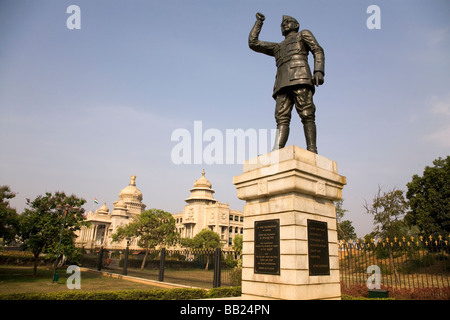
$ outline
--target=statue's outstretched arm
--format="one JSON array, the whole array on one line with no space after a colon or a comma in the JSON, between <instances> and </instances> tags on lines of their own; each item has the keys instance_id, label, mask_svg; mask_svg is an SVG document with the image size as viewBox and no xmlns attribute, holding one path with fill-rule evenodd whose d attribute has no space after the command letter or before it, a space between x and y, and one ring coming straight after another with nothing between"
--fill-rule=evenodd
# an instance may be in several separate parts
<instances>
[{"instance_id":1,"label":"statue's outstretched arm","mask_svg":"<svg viewBox=\"0 0 450 320\"><path fill-rule=\"evenodd\" d=\"M261 13L257 13L256 15L257 19L253 27L250 32L248 40L249 44L249 46L252 50L272 56L274 56L274 48L276 47L277 43L272 42L260 41L259 38L259 34L261 30L265 17Z\"/></svg>"}]
</instances>

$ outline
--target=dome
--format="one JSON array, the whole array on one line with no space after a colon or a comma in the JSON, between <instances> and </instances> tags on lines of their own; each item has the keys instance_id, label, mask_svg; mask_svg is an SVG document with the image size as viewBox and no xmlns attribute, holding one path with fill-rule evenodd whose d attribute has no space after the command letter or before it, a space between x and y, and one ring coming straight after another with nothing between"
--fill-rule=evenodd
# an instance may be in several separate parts
<instances>
[{"instance_id":1,"label":"dome","mask_svg":"<svg viewBox=\"0 0 450 320\"><path fill-rule=\"evenodd\" d=\"M104 205L101 206L97 211L97 212L107 214L109 213L109 209L106 205L106 201L104 204Z\"/></svg>"},{"instance_id":2,"label":"dome","mask_svg":"<svg viewBox=\"0 0 450 320\"><path fill-rule=\"evenodd\" d=\"M195 181L194 184L194 188L206 188L210 189L212 186L212 185L209 180L208 181L205 177L205 173L204 168L202 172L202 177Z\"/></svg>"},{"instance_id":3,"label":"dome","mask_svg":"<svg viewBox=\"0 0 450 320\"><path fill-rule=\"evenodd\" d=\"M208 181L205 177L205 172L203 169L202 175L203 176L194 182L194 187L190 190L191 194L189 198L184 200L188 203L198 202L209 203L215 203L216 201L213 196L214 191L215 190L211 189L212 185L209 180Z\"/></svg>"},{"instance_id":4,"label":"dome","mask_svg":"<svg viewBox=\"0 0 450 320\"><path fill-rule=\"evenodd\" d=\"M143 197L142 193L136 186L135 182L136 176L132 175L131 178L129 185L120 191L119 195L119 199L125 201L138 201L138 202L142 201Z\"/></svg>"},{"instance_id":5,"label":"dome","mask_svg":"<svg viewBox=\"0 0 450 320\"><path fill-rule=\"evenodd\" d=\"M125 202L121 199L119 200L115 203L114 209L115 208L122 208L126 209L127 206Z\"/></svg>"}]
</instances>

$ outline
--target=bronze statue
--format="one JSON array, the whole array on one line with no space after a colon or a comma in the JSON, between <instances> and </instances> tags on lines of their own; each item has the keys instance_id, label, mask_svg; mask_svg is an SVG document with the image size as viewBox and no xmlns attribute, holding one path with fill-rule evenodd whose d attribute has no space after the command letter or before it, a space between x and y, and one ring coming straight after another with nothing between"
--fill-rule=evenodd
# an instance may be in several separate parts
<instances>
[{"instance_id":1,"label":"bronze statue","mask_svg":"<svg viewBox=\"0 0 450 320\"><path fill-rule=\"evenodd\" d=\"M313 101L313 95L315 91L314 85L318 86L324 83L324 51L309 30L299 30L299 24L297 20L284 14L281 25L281 31L285 39L280 43L260 41L258 37L265 19L264 14L256 13L257 19L249 35L249 46L252 50L275 57L277 70L273 93L273 97L276 101L275 116L277 127L277 133L274 150L284 147L288 139L291 114L294 104L302 121L308 150L317 154L316 138L315 107ZM314 55L314 74L312 75L308 62L309 50Z\"/></svg>"}]
</instances>

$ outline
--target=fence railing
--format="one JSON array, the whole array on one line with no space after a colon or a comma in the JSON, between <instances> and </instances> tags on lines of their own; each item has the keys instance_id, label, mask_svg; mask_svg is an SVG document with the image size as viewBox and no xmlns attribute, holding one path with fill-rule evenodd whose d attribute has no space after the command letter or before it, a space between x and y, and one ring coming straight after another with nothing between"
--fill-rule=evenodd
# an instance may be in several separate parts
<instances>
[{"instance_id":1,"label":"fence railing","mask_svg":"<svg viewBox=\"0 0 450 320\"><path fill-rule=\"evenodd\" d=\"M367 285L375 288L383 286L387 287L412 289L421 288L439 288L450 287L450 247L449 242L441 237L435 238L411 238L407 239L403 237L379 241L363 242L359 241L343 242L339 243L339 257L340 279L343 285L347 287L354 285ZM191 249L169 250L161 249L149 251L147 257L144 250L115 250L97 248L84 253L81 259L81 265L102 270L160 281L168 282L195 287L210 288L214 287L240 285L241 278L240 257L236 252L217 249L209 249L195 250Z\"/></svg>"},{"instance_id":2,"label":"fence railing","mask_svg":"<svg viewBox=\"0 0 450 320\"><path fill-rule=\"evenodd\" d=\"M408 239L404 238L387 239L383 241L359 242L341 242L339 246L339 261L341 282L348 287L354 284L366 284L370 287L378 287L383 286L395 288L405 288L409 289L434 287L441 288L450 286L450 247L448 241L440 237L436 239L419 237L416 241L413 237Z\"/></svg>"},{"instance_id":3,"label":"fence railing","mask_svg":"<svg viewBox=\"0 0 450 320\"><path fill-rule=\"evenodd\" d=\"M149 250L147 254L145 250L113 250L102 248L97 248L92 250L86 250L83 254L81 260L81 265L87 267L105 271L144 278L163 282L167 282L194 287L209 288L224 286L231 286L240 285L241 272L238 266L240 257L235 251L226 251L219 248L213 249L182 249L178 250L156 249Z\"/></svg>"}]
</instances>

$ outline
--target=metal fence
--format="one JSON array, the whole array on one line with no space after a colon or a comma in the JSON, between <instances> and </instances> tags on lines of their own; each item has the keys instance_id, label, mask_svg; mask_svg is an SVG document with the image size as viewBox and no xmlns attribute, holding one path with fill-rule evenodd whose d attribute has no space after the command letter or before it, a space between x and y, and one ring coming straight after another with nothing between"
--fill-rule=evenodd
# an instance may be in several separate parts
<instances>
[{"instance_id":1,"label":"metal fence","mask_svg":"<svg viewBox=\"0 0 450 320\"><path fill-rule=\"evenodd\" d=\"M339 243L339 263L341 284L348 288L354 285L369 285L375 287L405 288L409 289L424 288L441 288L450 287L450 247L449 242L441 237L435 238L407 238L396 239L386 239L382 241L372 241L368 243L357 241ZM214 249L192 250L194 249L168 250L162 249L149 251L147 257L144 250L110 250L98 248L85 252L82 256L80 265L105 271L195 287L208 288L241 285L241 278L240 257L236 252Z\"/></svg>"},{"instance_id":2,"label":"metal fence","mask_svg":"<svg viewBox=\"0 0 450 320\"><path fill-rule=\"evenodd\" d=\"M384 287L413 289L420 288L442 288L450 286L450 266L449 255L450 249L449 242L441 237L436 239L419 237L416 241L413 237L408 239L404 237L402 238L387 239L383 241L359 242L342 242L339 246L339 261L341 282L347 287L356 284L366 284L372 287Z\"/></svg>"},{"instance_id":3,"label":"metal fence","mask_svg":"<svg viewBox=\"0 0 450 320\"><path fill-rule=\"evenodd\" d=\"M236 252L232 251L225 251L219 248L213 249L203 249L199 250L191 249L172 250L160 249L149 250L147 254L145 250L110 250L103 248L96 248L96 249L84 251L81 260L82 266L99 270L164 282L184 285L193 287L208 288L240 285L241 277L241 269L238 267L240 258Z\"/></svg>"}]
</instances>

